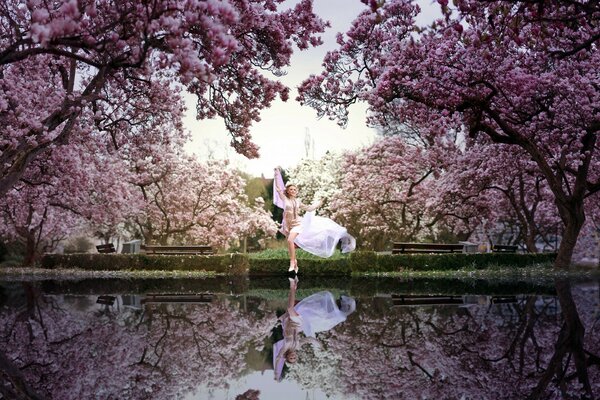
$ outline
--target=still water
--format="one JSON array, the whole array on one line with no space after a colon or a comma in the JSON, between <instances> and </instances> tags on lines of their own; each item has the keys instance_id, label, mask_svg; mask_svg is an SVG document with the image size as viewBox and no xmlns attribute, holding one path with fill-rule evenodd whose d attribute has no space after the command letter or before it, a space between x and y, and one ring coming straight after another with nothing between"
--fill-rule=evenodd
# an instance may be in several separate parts
<instances>
[{"instance_id":1,"label":"still water","mask_svg":"<svg viewBox=\"0 0 600 400\"><path fill-rule=\"evenodd\" d=\"M287 277L240 279L29 281L0 282L0 398L81 399L431 399L567 399L600 398L600 280L580 281L513 282L375 279L336 280L300 278L295 291ZM343 294L354 300L355 307L309 341L300 332L296 363L280 361L279 377L273 363L278 341L278 316L286 310L292 291L299 302L314 294L328 292L337 300Z\"/></svg>"}]
</instances>

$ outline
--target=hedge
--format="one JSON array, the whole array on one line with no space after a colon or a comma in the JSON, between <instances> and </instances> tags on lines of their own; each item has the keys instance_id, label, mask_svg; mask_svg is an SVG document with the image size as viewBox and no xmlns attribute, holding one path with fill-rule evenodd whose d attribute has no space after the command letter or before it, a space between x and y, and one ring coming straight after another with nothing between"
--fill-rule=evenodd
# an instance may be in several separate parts
<instances>
[{"instance_id":1,"label":"hedge","mask_svg":"<svg viewBox=\"0 0 600 400\"><path fill-rule=\"evenodd\" d=\"M553 262L557 254L552 253L532 254L471 253L435 254L381 254L371 251L355 251L347 257L332 259L307 259L299 260L299 269L307 275L349 275L353 273L380 272L419 271L474 269L483 269L498 266L517 268L533 265ZM287 272L290 260L286 258L250 258L250 274L279 274Z\"/></svg>"},{"instance_id":2,"label":"hedge","mask_svg":"<svg viewBox=\"0 0 600 400\"><path fill-rule=\"evenodd\" d=\"M235 275L246 274L249 268L248 256L237 253L205 256L201 255L156 255L134 254L92 254L83 253L66 255L52 254L45 254L41 261L41 266L48 269L61 268L77 268L86 270L105 270L109 271L128 270L179 270L184 271L201 270Z\"/></svg>"},{"instance_id":3,"label":"hedge","mask_svg":"<svg viewBox=\"0 0 600 400\"><path fill-rule=\"evenodd\" d=\"M387 272L411 270L418 271L434 271L469 269L485 269L498 266L516 268L520 268L537 264L552 263L556 257L556 253L542 253L532 254L511 253L507 254L497 253L460 253L456 254L420 254L376 255L377 262L371 270L371 272ZM353 264L353 271L361 266Z\"/></svg>"},{"instance_id":4,"label":"hedge","mask_svg":"<svg viewBox=\"0 0 600 400\"><path fill-rule=\"evenodd\" d=\"M527 254L478 253L430 254L379 254L372 251L356 251L345 257L329 259L299 259L299 267L304 274L341 276L367 272L432 271L468 269L484 269L497 266L518 268L536 264L551 263L555 258L555 253ZM288 258L254 258L244 254L233 254L202 256L198 255L181 256L171 255L121 254L76 254L62 255L48 254L43 257L41 263L43 268L77 268L95 270L181 270L185 271L202 270L234 275L245 274L269 275L287 273L289 262Z\"/></svg>"}]
</instances>

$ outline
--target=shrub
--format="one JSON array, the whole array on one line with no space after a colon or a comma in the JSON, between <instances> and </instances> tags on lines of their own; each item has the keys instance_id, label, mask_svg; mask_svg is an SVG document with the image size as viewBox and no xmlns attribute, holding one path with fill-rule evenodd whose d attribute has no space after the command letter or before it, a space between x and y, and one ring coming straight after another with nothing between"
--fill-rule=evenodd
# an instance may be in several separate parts
<instances>
[{"instance_id":1,"label":"shrub","mask_svg":"<svg viewBox=\"0 0 600 400\"><path fill-rule=\"evenodd\" d=\"M79 253L85 253L89 251L93 248L93 244L91 240L86 237L82 236L78 236L70 239L65 244L64 249L64 253L70 253L68 254Z\"/></svg>"},{"instance_id":2,"label":"shrub","mask_svg":"<svg viewBox=\"0 0 600 400\"><path fill-rule=\"evenodd\" d=\"M350 254L350 267L352 272L379 272L378 258L377 254L373 251L356 251Z\"/></svg>"},{"instance_id":3,"label":"shrub","mask_svg":"<svg viewBox=\"0 0 600 400\"><path fill-rule=\"evenodd\" d=\"M479 269L485 269L494 266L501 266L518 268L541 263L547 263L552 262L557 255L553 253L531 254L525 254L477 253L456 253L454 254L417 254L377 255L377 271L384 272L389 272L407 270L423 271L440 270Z\"/></svg>"},{"instance_id":4,"label":"shrub","mask_svg":"<svg viewBox=\"0 0 600 400\"><path fill-rule=\"evenodd\" d=\"M500 266L518 268L536 264L552 262L556 255L552 253L534 254L504 254L496 253L474 254L401 254L397 255L379 254L372 251L357 251L348 256L341 256L325 259L312 256L299 258L299 268L304 274L319 276L333 275L341 276L365 272L396 272L406 270L419 271L473 269L482 269ZM275 257L250 257L246 254L233 253L229 254L204 256L200 255L156 255L134 254L68 254L64 255L52 254L44 255L41 262L43 268L77 268L93 270L180 270L187 271L198 270L211 271L230 275L257 274L286 274L289 266L289 258L281 253L271 254Z\"/></svg>"},{"instance_id":5,"label":"shrub","mask_svg":"<svg viewBox=\"0 0 600 400\"><path fill-rule=\"evenodd\" d=\"M214 255L207 256L201 255L156 255L134 254L84 254L80 253L63 255L55 254L45 254L41 261L41 266L48 269L61 268L76 268L94 270L106 270L110 271L123 270L181 270L185 271L200 270L231 274L242 274L248 271L248 259L246 255L238 254Z\"/></svg>"}]
</instances>

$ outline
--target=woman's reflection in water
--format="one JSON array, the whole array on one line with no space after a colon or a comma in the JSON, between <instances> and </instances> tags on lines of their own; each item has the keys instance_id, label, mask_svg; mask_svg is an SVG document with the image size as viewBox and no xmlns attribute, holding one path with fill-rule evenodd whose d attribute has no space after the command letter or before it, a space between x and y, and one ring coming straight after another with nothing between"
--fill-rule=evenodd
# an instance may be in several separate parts
<instances>
[{"instance_id":1,"label":"woman's reflection in water","mask_svg":"<svg viewBox=\"0 0 600 400\"><path fill-rule=\"evenodd\" d=\"M297 275L294 279L289 278L290 287L286 312L279 317L277 326L273 329L273 335L275 342L273 348L273 360L275 379L279 381L282 379L285 364L295 364L298 359L298 350L306 343L310 343L320 349L320 343L316 338L316 333L329 330L346 319L357 308L354 298L342 295L339 300L339 306L331 292L327 291L318 292L296 303L296 293L298 282Z\"/></svg>"}]
</instances>

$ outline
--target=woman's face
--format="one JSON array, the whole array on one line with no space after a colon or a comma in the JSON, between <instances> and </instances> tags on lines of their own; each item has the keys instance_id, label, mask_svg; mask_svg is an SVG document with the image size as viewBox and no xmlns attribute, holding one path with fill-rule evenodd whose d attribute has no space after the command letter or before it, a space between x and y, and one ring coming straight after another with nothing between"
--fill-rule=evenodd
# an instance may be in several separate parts
<instances>
[{"instance_id":1,"label":"woman's face","mask_svg":"<svg viewBox=\"0 0 600 400\"><path fill-rule=\"evenodd\" d=\"M296 197L298 193L298 189L296 186L292 185L291 185L286 188L286 192L289 198L290 197Z\"/></svg>"},{"instance_id":2,"label":"woman's face","mask_svg":"<svg viewBox=\"0 0 600 400\"><path fill-rule=\"evenodd\" d=\"M296 351L289 351L286 356L286 361L292 364L297 362L297 355Z\"/></svg>"}]
</instances>

